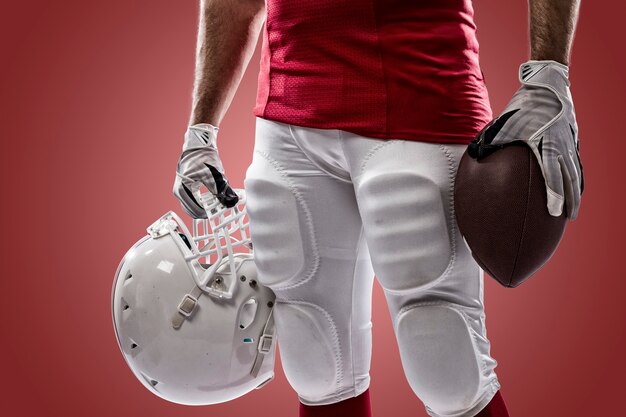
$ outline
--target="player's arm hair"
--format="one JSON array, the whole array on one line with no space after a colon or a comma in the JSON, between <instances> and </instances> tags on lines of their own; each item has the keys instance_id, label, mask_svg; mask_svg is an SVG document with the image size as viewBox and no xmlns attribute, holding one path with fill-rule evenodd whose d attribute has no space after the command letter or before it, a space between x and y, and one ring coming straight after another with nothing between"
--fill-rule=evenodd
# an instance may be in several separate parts
<instances>
[{"instance_id":1,"label":"player's arm hair","mask_svg":"<svg viewBox=\"0 0 626 417\"><path fill-rule=\"evenodd\" d=\"M575 32L581 0L529 0L530 41L531 47L531 60L553 60L569 66L570 54Z\"/></svg>"},{"instance_id":2,"label":"player's arm hair","mask_svg":"<svg viewBox=\"0 0 626 417\"><path fill-rule=\"evenodd\" d=\"M218 126L223 118L231 102L255 48L265 17L265 0L201 0L199 25L197 41L195 77L190 124L207 123Z\"/></svg>"}]
</instances>

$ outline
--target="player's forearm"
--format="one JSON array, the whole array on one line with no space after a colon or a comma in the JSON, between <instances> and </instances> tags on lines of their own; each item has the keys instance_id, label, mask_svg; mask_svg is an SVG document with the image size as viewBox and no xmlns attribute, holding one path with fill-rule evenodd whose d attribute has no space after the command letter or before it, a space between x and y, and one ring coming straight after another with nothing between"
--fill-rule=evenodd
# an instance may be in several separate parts
<instances>
[{"instance_id":1,"label":"player's forearm","mask_svg":"<svg viewBox=\"0 0 626 417\"><path fill-rule=\"evenodd\" d=\"M265 17L264 0L202 0L196 57L196 69L190 125L201 123L208 123L218 126L230 104L252 55Z\"/></svg>"},{"instance_id":2,"label":"player's forearm","mask_svg":"<svg viewBox=\"0 0 626 417\"><path fill-rule=\"evenodd\" d=\"M569 66L570 53L577 21L580 4L580 0L529 0L531 59L536 60L553 60Z\"/></svg>"}]
</instances>

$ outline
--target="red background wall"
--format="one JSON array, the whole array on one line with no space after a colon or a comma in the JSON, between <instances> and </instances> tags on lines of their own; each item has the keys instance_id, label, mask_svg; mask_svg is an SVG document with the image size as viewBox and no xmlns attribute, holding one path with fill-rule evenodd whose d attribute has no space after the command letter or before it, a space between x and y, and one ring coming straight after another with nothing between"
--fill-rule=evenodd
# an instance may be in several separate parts
<instances>
[{"instance_id":1,"label":"red background wall","mask_svg":"<svg viewBox=\"0 0 626 417\"><path fill-rule=\"evenodd\" d=\"M0 16L0 159L2 236L0 293L1 341L0 414L7 416L242 416L295 416L297 399L277 365L277 379L267 387L228 404L198 408L172 405L152 395L135 380L118 352L110 317L110 292L114 271L125 250L144 233L146 226L170 208L182 212L170 191L190 107L197 12L197 1L47 1L3 1ZM579 117L581 147L587 184L579 219L570 225L560 248L550 264L523 287L510 291L486 280L487 323L504 395L513 417L604 416L620 413L624 389L626 326L623 303L626 286L622 261L626 253L624 209L624 109L626 56L623 50L626 3L616 0L584 1L571 68L572 89ZM527 58L526 1L483 0L475 2L484 71L495 113L499 113L517 87L517 66ZM380 289L376 287L374 305L373 405L376 416L427 416L403 377L387 310ZM254 120L252 114L259 58L258 49L220 131L220 147L229 178L240 187L253 147Z\"/></svg>"}]
</instances>

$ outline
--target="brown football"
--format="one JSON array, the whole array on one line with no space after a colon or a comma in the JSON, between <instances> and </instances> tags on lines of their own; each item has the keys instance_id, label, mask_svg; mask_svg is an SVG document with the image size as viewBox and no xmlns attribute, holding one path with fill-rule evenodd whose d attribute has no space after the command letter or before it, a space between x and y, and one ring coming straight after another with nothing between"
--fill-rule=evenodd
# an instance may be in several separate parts
<instances>
[{"instance_id":1,"label":"brown football","mask_svg":"<svg viewBox=\"0 0 626 417\"><path fill-rule=\"evenodd\" d=\"M458 168L455 185L455 211L460 230L471 250L474 258L483 269L505 287L516 287L526 280L549 260L561 240L567 221L565 214L559 217L551 216L547 209L546 189L540 166L529 147L521 142L514 142L477 161L465 152Z\"/></svg>"}]
</instances>

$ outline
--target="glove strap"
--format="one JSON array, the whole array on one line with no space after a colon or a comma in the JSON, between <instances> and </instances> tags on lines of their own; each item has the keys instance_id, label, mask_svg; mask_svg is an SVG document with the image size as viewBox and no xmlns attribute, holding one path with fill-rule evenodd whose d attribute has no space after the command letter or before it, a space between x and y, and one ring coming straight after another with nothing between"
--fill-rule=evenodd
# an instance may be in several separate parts
<instances>
[{"instance_id":1,"label":"glove strap","mask_svg":"<svg viewBox=\"0 0 626 417\"><path fill-rule=\"evenodd\" d=\"M467 151L469 156L475 159L480 160L490 155L494 152L504 147L504 145L483 144L482 141L474 141L469 144Z\"/></svg>"}]
</instances>

